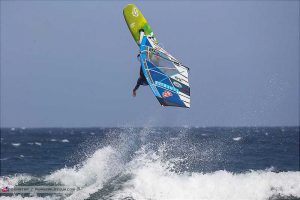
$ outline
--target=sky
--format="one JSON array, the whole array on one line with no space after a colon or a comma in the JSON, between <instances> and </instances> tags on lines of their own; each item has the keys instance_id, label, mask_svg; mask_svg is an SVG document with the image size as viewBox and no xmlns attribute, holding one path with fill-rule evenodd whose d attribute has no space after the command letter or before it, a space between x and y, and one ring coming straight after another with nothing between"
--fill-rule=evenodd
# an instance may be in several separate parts
<instances>
[{"instance_id":1,"label":"sky","mask_svg":"<svg viewBox=\"0 0 300 200\"><path fill-rule=\"evenodd\" d=\"M194 126L198 127L219 126L299 126L299 1L136 1L73 1L1 1L1 105L1 127L92 127L137 126L141 127L156 126ZM132 97L132 91L138 77L140 65L136 58L138 48L131 35L123 18L122 9L128 3L135 3L144 15L162 46L190 69L191 109L167 107L160 106L149 87L140 87L136 98Z\"/></svg>"}]
</instances>

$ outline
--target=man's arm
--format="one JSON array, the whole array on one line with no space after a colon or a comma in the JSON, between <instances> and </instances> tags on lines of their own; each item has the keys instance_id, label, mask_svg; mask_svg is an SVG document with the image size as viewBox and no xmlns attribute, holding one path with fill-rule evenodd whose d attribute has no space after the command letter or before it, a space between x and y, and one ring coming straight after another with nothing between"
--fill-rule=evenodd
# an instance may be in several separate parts
<instances>
[{"instance_id":1,"label":"man's arm","mask_svg":"<svg viewBox=\"0 0 300 200\"><path fill-rule=\"evenodd\" d=\"M142 82L141 78L140 76L136 84L136 85L133 90L133 96L135 97L136 96L136 92L140 86L141 84L141 80Z\"/></svg>"},{"instance_id":2,"label":"man's arm","mask_svg":"<svg viewBox=\"0 0 300 200\"><path fill-rule=\"evenodd\" d=\"M137 83L133 90L133 91L137 91L140 85Z\"/></svg>"},{"instance_id":3,"label":"man's arm","mask_svg":"<svg viewBox=\"0 0 300 200\"><path fill-rule=\"evenodd\" d=\"M140 85L136 84L135 89L134 87L132 95L135 97L136 96L136 92Z\"/></svg>"}]
</instances>

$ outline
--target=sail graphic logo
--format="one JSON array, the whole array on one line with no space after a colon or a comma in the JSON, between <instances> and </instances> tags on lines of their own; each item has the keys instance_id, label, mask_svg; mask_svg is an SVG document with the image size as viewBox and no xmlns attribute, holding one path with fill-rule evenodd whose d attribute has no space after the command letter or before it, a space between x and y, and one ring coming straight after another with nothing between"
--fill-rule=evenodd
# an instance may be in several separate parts
<instances>
[{"instance_id":1,"label":"sail graphic logo","mask_svg":"<svg viewBox=\"0 0 300 200\"><path fill-rule=\"evenodd\" d=\"M155 81L155 85L160 86L158 87L162 87L175 92L175 93L179 93L179 90L178 89L174 87L158 81Z\"/></svg>"},{"instance_id":2,"label":"sail graphic logo","mask_svg":"<svg viewBox=\"0 0 300 200\"><path fill-rule=\"evenodd\" d=\"M172 96L173 95L170 91L166 90L162 93L162 96L166 98Z\"/></svg>"},{"instance_id":3,"label":"sail graphic logo","mask_svg":"<svg viewBox=\"0 0 300 200\"><path fill-rule=\"evenodd\" d=\"M134 22L130 24L130 26L132 29L135 25L135 22Z\"/></svg>"},{"instance_id":4,"label":"sail graphic logo","mask_svg":"<svg viewBox=\"0 0 300 200\"><path fill-rule=\"evenodd\" d=\"M180 88L182 88L182 85L179 83L175 81L173 83L175 87Z\"/></svg>"},{"instance_id":5,"label":"sail graphic logo","mask_svg":"<svg viewBox=\"0 0 300 200\"><path fill-rule=\"evenodd\" d=\"M134 17L138 17L138 11L136 7L135 6L132 10L132 14Z\"/></svg>"}]
</instances>

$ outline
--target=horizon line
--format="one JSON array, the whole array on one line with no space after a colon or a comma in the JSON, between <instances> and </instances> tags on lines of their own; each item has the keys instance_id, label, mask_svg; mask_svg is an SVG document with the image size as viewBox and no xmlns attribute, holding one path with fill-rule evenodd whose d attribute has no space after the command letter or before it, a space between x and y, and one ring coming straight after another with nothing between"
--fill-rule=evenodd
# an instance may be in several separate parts
<instances>
[{"instance_id":1,"label":"horizon line","mask_svg":"<svg viewBox=\"0 0 300 200\"><path fill-rule=\"evenodd\" d=\"M19 126L21 127L13 126L9 126L1 127L0 125L0 129L47 129L92 129L99 128L103 129L108 128L106 129L113 128L300 128L300 125L272 125L264 126L250 125L248 126L145 126L147 127L139 126L73 126L75 127L67 126L41 126L31 127Z\"/></svg>"}]
</instances>

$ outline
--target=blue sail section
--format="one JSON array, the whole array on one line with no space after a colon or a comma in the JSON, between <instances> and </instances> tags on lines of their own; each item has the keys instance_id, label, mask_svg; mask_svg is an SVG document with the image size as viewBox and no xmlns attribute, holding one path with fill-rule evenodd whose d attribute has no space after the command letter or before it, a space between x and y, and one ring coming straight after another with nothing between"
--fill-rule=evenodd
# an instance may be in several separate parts
<instances>
[{"instance_id":1,"label":"blue sail section","mask_svg":"<svg viewBox=\"0 0 300 200\"><path fill-rule=\"evenodd\" d=\"M153 46L156 45L146 36L144 36L141 42L140 47L140 60L143 72L150 87L152 91L162 106L189 107L189 86L188 89L188 94L182 93L183 83L180 84L179 81L174 79L170 77L180 73L172 61L172 57L168 60L160 55L160 53L156 53Z\"/></svg>"}]
</instances>

